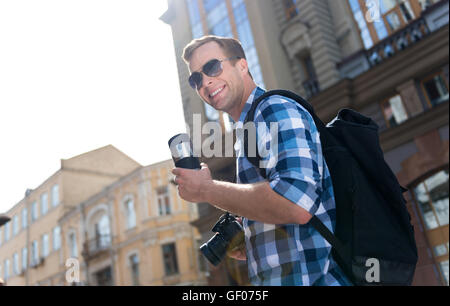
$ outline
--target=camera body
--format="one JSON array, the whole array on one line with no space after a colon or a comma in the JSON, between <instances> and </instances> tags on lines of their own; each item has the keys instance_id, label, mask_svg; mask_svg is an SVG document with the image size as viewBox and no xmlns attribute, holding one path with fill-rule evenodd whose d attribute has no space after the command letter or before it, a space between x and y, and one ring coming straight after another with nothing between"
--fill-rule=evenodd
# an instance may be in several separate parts
<instances>
[{"instance_id":1,"label":"camera body","mask_svg":"<svg viewBox=\"0 0 450 306\"><path fill-rule=\"evenodd\" d=\"M173 136L168 142L171 153L175 166L179 168L192 169L201 169L200 163L198 158L194 156L192 143L188 134L183 133Z\"/></svg>"},{"instance_id":2,"label":"camera body","mask_svg":"<svg viewBox=\"0 0 450 306\"><path fill-rule=\"evenodd\" d=\"M221 216L219 220L211 230L216 233L211 239L200 247L200 249L205 257L216 267L221 261L226 254L228 250L232 250L237 248L241 246L244 242L244 232L241 224L231 215L227 211L227 213Z\"/></svg>"}]
</instances>

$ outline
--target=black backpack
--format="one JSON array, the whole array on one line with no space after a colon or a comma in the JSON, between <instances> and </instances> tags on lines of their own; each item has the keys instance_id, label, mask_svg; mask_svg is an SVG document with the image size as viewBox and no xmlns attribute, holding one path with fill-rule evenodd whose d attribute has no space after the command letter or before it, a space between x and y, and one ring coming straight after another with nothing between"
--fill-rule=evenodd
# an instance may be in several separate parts
<instances>
[{"instance_id":1,"label":"black backpack","mask_svg":"<svg viewBox=\"0 0 450 306\"><path fill-rule=\"evenodd\" d=\"M334 234L315 216L310 221L312 225L332 246L332 256L354 285L411 285L418 257L411 218L406 207L406 202L402 194L407 190L400 185L395 175L385 161L379 142L378 127L373 120L350 109L341 109L336 118L326 126L315 114L312 106L301 97L289 91L283 90L275 90L264 93L254 101L243 124L253 121L256 108L260 102L273 95L288 97L303 106L313 118L319 132L324 157L331 175L336 203L336 226ZM256 157L247 157L252 164L258 168L261 157L256 149ZM248 135L244 133L244 148L248 149ZM261 175L266 179L265 170L260 168Z\"/></svg>"}]
</instances>

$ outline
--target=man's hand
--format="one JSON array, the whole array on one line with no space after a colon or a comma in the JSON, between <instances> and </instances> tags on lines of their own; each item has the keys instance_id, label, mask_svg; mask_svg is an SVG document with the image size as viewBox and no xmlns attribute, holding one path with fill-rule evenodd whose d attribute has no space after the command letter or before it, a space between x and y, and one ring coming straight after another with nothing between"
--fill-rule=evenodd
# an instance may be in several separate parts
<instances>
[{"instance_id":1,"label":"man's hand","mask_svg":"<svg viewBox=\"0 0 450 306\"><path fill-rule=\"evenodd\" d=\"M173 168L172 173L176 176L174 181L178 185L178 189L180 197L187 201L196 203L203 202L207 202L206 197L207 192L208 188L213 182L210 171L208 167L205 163L201 163L201 169L197 170L178 168Z\"/></svg>"},{"instance_id":2,"label":"man's hand","mask_svg":"<svg viewBox=\"0 0 450 306\"><path fill-rule=\"evenodd\" d=\"M245 241L238 247L240 248L236 248L227 252L227 256L237 260L244 261L247 259L246 254L246 252ZM242 219L241 217L237 217L236 219L242 226Z\"/></svg>"}]
</instances>

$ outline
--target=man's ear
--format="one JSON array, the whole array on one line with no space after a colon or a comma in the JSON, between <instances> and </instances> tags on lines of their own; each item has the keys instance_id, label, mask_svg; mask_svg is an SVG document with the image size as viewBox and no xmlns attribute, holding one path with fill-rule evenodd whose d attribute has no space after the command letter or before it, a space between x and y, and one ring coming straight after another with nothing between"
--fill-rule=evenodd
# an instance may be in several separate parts
<instances>
[{"instance_id":1,"label":"man's ear","mask_svg":"<svg viewBox=\"0 0 450 306\"><path fill-rule=\"evenodd\" d=\"M248 62L245 60L247 59L241 58L238 63L238 67L240 72L241 72L243 76L244 75L248 73Z\"/></svg>"}]
</instances>

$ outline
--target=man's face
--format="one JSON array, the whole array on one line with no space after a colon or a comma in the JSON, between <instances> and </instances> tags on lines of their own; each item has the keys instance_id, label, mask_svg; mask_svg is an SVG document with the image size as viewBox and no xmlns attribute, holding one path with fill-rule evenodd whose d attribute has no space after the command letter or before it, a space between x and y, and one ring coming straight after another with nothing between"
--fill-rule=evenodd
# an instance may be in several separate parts
<instances>
[{"instance_id":1,"label":"man's face","mask_svg":"<svg viewBox=\"0 0 450 306\"><path fill-rule=\"evenodd\" d=\"M243 74L238 61L234 67L231 61L226 60L222 62L223 72L215 77L210 77L203 73L202 72L203 82L201 87L197 92L202 99L216 109L229 113L240 106L244 91ZM194 51L189 66L190 72L201 71L203 66L208 62L213 59L223 60L229 58L217 43L213 42L210 42L203 45Z\"/></svg>"}]
</instances>

